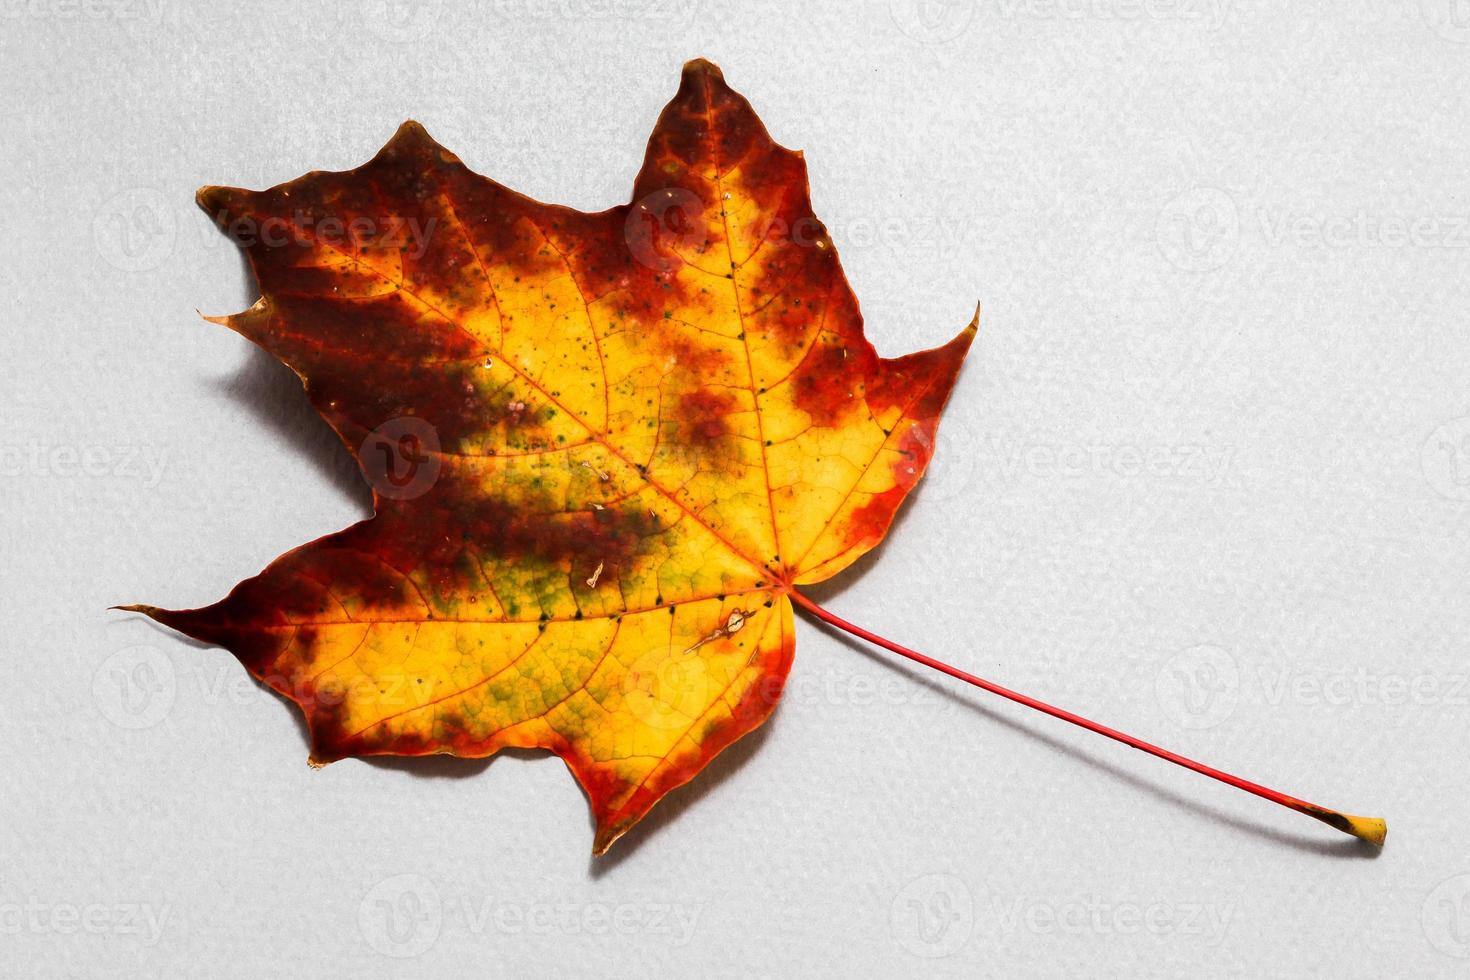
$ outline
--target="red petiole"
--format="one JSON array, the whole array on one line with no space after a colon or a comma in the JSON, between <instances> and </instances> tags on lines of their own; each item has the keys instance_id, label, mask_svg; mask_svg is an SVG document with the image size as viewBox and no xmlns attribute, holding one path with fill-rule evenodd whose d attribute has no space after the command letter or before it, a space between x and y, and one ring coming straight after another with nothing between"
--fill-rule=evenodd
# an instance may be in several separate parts
<instances>
[{"instance_id":1,"label":"red petiole","mask_svg":"<svg viewBox=\"0 0 1470 980\"><path fill-rule=\"evenodd\" d=\"M1386 835L1386 823L1382 818L1353 816L1310 803L1217 769L1023 694L1013 691L891 641L839 617L793 589L788 594L795 603L823 621L852 635L930 668L989 692L1055 717L1314 818L1340 831L1381 847Z\"/></svg>"}]
</instances>

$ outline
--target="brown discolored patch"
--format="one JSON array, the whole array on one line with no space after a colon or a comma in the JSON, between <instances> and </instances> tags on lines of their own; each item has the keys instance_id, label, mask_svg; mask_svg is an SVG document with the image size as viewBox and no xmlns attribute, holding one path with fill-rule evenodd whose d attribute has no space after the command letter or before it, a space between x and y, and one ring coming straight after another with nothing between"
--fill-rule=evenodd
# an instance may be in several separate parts
<instances>
[{"instance_id":1,"label":"brown discolored patch","mask_svg":"<svg viewBox=\"0 0 1470 980\"><path fill-rule=\"evenodd\" d=\"M732 359L727 352L718 348L693 342L682 333L683 328L678 328L659 340L660 347L667 352L667 363L692 381L699 382L722 376L732 369Z\"/></svg>"},{"instance_id":2,"label":"brown discolored patch","mask_svg":"<svg viewBox=\"0 0 1470 980\"><path fill-rule=\"evenodd\" d=\"M697 446L715 443L729 432L725 417L738 409L736 399L727 391L715 389L697 389L685 393L680 397L676 414L682 439L688 444Z\"/></svg>"},{"instance_id":3,"label":"brown discolored patch","mask_svg":"<svg viewBox=\"0 0 1470 980\"><path fill-rule=\"evenodd\" d=\"M865 402L867 380L878 363L873 347L859 337L856 342L845 342L838 337L825 335L810 349L791 379L796 406L811 416L814 423L821 426L835 426L857 413L866 414Z\"/></svg>"},{"instance_id":4,"label":"brown discolored patch","mask_svg":"<svg viewBox=\"0 0 1470 980\"><path fill-rule=\"evenodd\" d=\"M287 553L257 576L241 583L221 602L198 610L149 612L155 619L198 638L230 649L257 675L267 673L293 639L290 624L351 620L342 600L377 617L391 615L429 619L450 609L457 598L481 583L481 567L485 562L537 567L554 576L585 576L600 562L610 571L631 566L646 549L658 543L659 521L643 507L627 505L586 512L538 513L499 499L468 499L440 487L411 502L380 500L378 516Z\"/></svg>"}]
</instances>

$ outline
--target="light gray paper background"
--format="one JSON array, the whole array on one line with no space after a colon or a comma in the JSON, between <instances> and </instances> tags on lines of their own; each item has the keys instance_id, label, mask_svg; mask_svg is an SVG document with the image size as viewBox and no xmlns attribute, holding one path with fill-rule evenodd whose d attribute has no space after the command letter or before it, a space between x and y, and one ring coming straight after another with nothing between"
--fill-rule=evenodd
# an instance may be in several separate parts
<instances>
[{"instance_id":1,"label":"light gray paper background","mask_svg":"<svg viewBox=\"0 0 1470 980\"><path fill-rule=\"evenodd\" d=\"M1462 3L1280 4L1201 0L993 0L981 3L535 4L187 4L179 0L0 0L4 492L0 650L0 970L9 975L390 975L780 974L1461 975L1470 963L1470 857L1466 845L1470 516L1470 176L1470 13ZM554 758L311 768L291 710L250 683L233 659L104 607L132 600L184 607L211 602L283 551L366 514L353 465L284 369L195 314L237 311L254 298L239 257L191 202L205 182L255 187L363 162L410 116L479 170L537 198L591 210L625 201L651 126L693 56L715 59L784 145L805 149L817 212L829 225L879 351L891 355L947 340L984 301L982 332L952 399L934 468L881 550L816 595L844 616L975 671L1312 800L1390 817L1390 846L1376 859L1315 823L1087 734L852 647L803 621L789 695L767 728L736 747L597 863L583 795Z\"/></svg>"}]
</instances>

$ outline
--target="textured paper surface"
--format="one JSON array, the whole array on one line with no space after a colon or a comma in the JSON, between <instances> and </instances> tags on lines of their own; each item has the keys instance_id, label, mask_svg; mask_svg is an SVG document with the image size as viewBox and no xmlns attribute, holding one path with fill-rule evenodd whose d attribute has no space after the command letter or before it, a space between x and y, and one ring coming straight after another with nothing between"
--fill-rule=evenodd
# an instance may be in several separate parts
<instances>
[{"instance_id":1,"label":"textured paper surface","mask_svg":"<svg viewBox=\"0 0 1470 980\"><path fill-rule=\"evenodd\" d=\"M1470 955L1470 876L1464 764L1469 729L1470 283L1470 20L1455 3L1264 5L1221 0L835 4L821 12L774 4L190 5L173 0L0 0L4 308L1 721L10 755L0 771L0 971L7 975L360 975L813 974L1463 975ZM285 369L194 314L235 312L255 298L235 250L191 203L205 182L254 187L363 162L410 116L473 167L535 197L592 210L625 201L649 131L688 57L716 60L782 143L805 150L814 194L883 354L941 343L983 302L981 333L947 415L934 468L878 554L814 594L841 615L986 676L1314 801L1389 818L1389 848L1378 858L1299 816L852 646L803 620L789 694L773 719L596 863L585 803L560 763L548 757L307 767L304 735L287 706L251 683L231 657L104 608L112 603L207 604L288 548L364 516L367 498L353 467Z\"/></svg>"}]
</instances>

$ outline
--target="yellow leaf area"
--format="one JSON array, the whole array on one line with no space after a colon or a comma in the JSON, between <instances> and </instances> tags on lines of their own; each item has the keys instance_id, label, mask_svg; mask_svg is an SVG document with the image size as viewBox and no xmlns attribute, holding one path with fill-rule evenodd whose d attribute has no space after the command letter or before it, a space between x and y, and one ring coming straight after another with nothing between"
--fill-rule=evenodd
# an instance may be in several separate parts
<instances>
[{"instance_id":1,"label":"yellow leaf area","mask_svg":"<svg viewBox=\"0 0 1470 980\"><path fill-rule=\"evenodd\" d=\"M794 652L791 588L833 576L878 542L929 460L940 413L974 333L974 323L944 347L891 360L875 355L825 229L812 217L802 157L773 143L750 107L708 62L692 62L658 122L630 204L592 215L533 201L473 172L411 122L369 163L349 173L314 173L264 192L205 187L199 202L248 253L263 296L249 311L220 320L295 369L314 404L353 452L374 490L374 517L287 553L214 606L181 612L133 606L188 634L231 649L255 676L300 705L310 728L314 762L374 754L488 756L504 746L540 747L561 755L590 798L599 853L725 747L766 719L778 698Z\"/></svg>"}]
</instances>

